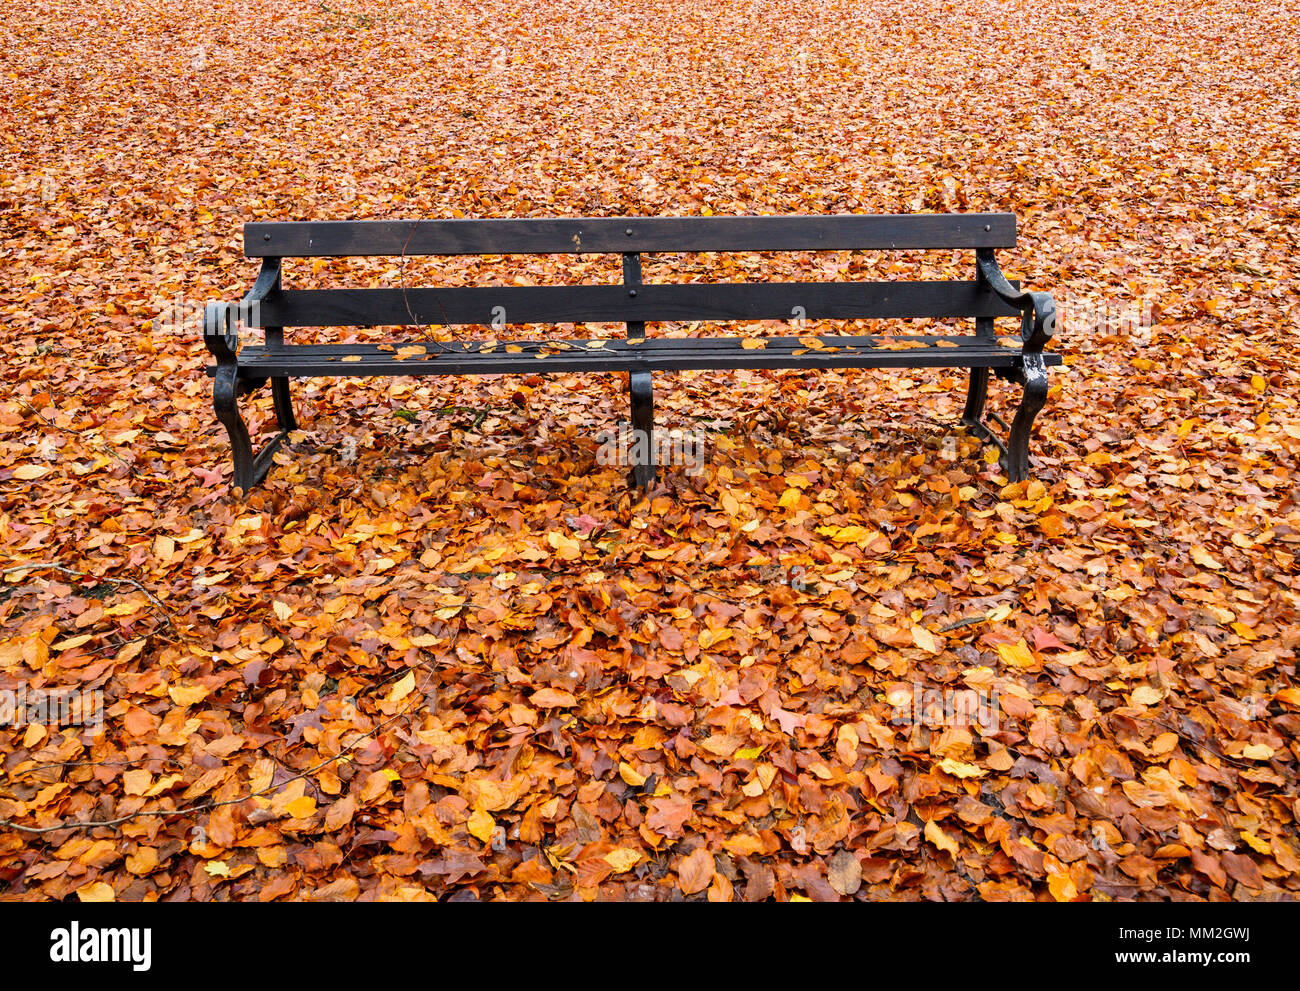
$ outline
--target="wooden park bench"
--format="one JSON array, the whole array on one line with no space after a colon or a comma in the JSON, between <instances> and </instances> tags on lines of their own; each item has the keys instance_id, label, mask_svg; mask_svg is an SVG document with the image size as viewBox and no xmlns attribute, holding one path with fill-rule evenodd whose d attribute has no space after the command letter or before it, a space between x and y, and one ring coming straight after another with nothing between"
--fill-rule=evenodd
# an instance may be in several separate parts
<instances>
[{"instance_id":1,"label":"wooden park bench","mask_svg":"<svg viewBox=\"0 0 1300 991\"><path fill-rule=\"evenodd\" d=\"M244 230L246 256L262 259L261 273L241 304L211 303L205 309L204 342L215 357L214 407L232 442L235 484L246 493L264 478L287 432L296 428L288 382L293 377L629 372L633 451L649 452L632 465L631 482L644 487L655 481L652 374L689 369L970 368L964 425L1000 449L1003 469L1012 481L1027 477L1031 426L1047 395L1046 366L1060 364L1060 356L1043 350L1055 327L1055 305L1049 293L1021 291L1001 274L993 250L1015 245L1016 220L1013 214L990 214L387 221L248 223ZM282 288L280 267L284 258L374 256L546 254L607 253L622 255L622 285L304 290ZM974 278L968 281L643 284L640 255L649 253L847 250L971 249L975 251ZM554 324L615 321L626 325L626 337L590 346L587 341L554 339L453 343L403 340L392 343L286 344L286 327ZM974 334L947 336L788 336L762 339L730 337L665 338L646 335L651 322L974 318ZM280 435L255 456L236 398L270 382ZM1008 433L1004 443L983 422L990 372L1023 387L1022 401L1011 425L993 417ZM995 333L995 318L1020 316L1020 335L1009 344ZM265 328L265 344L239 346L240 324Z\"/></svg>"}]
</instances>

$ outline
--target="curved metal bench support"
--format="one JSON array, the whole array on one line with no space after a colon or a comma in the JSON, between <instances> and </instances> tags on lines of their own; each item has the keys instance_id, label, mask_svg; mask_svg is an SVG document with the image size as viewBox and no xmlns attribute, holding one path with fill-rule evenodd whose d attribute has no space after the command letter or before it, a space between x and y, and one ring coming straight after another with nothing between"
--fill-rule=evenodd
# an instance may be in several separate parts
<instances>
[{"instance_id":1,"label":"curved metal bench support","mask_svg":"<svg viewBox=\"0 0 1300 991\"><path fill-rule=\"evenodd\" d=\"M240 378L238 361L240 320L255 326L260 303L280 289L280 260L276 258L265 259L255 284L237 306L221 302L208 303L204 315L204 340L207 348L217 361L213 390L214 411L230 437L234 467L233 484L246 494L266 476L273 462L273 456L297 424L293 411L287 377L270 378L275 412L280 433L255 456L247 427L238 409L238 397L254 391L267 382L266 378ZM282 345L282 328L267 328L268 345Z\"/></svg>"},{"instance_id":2,"label":"curved metal bench support","mask_svg":"<svg viewBox=\"0 0 1300 991\"><path fill-rule=\"evenodd\" d=\"M1018 378L1023 386L1022 401L1012 422L1005 454L1006 460L1005 465L1009 480L1020 481L1028 478L1030 469L1028 448L1034 420L1045 404L1048 390L1047 372L1040 352L1026 352Z\"/></svg>"},{"instance_id":3,"label":"curved metal bench support","mask_svg":"<svg viewBox=\"0 0 1300 991\"><path fill-rule=\"evenodd\" d=\"M996 262L992 249L977 249L977 269L980 282L1006 303L1020 310L1022 314L1021 330L1022 350L1019 366L1009 370L997 369L998 375L1023 386L1022 401L1009 428L1007 441L1003 443L984 423L989 371L985 368L973 368L962 422L976 435L999 448L1001 465L1011 482L1027 479L1030 469L1028 450L1034 420L1045 404L1048 388L1047 374L1042 352L1044 347L1054 334L1056 322L1056 305L1050 293L1018 290L1007 281ZM979 334L985 333L985 327L978 327Z\"/></svg>"}]
</instances>

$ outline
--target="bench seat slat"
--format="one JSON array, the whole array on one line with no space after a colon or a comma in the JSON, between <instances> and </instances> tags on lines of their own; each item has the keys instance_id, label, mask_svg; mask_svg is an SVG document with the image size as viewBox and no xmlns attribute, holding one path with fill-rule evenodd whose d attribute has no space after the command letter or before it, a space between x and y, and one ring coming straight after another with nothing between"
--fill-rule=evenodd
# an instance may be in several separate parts
<instances>
[{"instance_id":1,"label":"bench seat slat","mask_svg":"<svg viewBox=\"0 0 1300 991\"><path fill-rule=\"evenodd\" d=\"M951 318L1017 316L1020 312L974 281L890 282L679 284L641 285L634 295L624 286L573 286L294 290L278 293L261 304L260 321L264 326L367 326L492 324L498 316L508 324L537 324L601 322L723 321L777 319L842 319Z\"/></svg>"},{"instance_id":2,"label":"bench seat slat","mask_svg":"<svg viewBox=\"0 0 1300 991\"><path fill-rule=\"evenodd\" d=\"M744 251L790 251L794 250L996 248L1015 246L1017 224L1013 213L961 214L626 218L504 219L298 222L255 222L244 225L245 253L248 257L306 257L431 255Z\"/></svg>"},{"instance_id":3,"label":"bench seat slat","mask_svg":"<svg viewBox=\"0 0 1300 991\"><path fill-rule=\"evenodd\" d=\"M566 341L568 348L557 348L555 341L498 341L485 352L483 342L449 343L409 341L375 344L296 345L270 350L261 346L246 346L239 354L240 375L247 378L452 374L553 373L716 369L959 367L1014 368L1021 354L1019 347L1004 347L996 342L965 335L881 337L820 337L826 346L820 351L793 337L765 338L764 348L746 347L743 338L648 338L636 343L611 338L597 349L580 340ZM398 351L422 346L426 353L398 357ZM1060 355L1044 354L1046 365L1061 364Z\"/></svg>"}]
</instances>

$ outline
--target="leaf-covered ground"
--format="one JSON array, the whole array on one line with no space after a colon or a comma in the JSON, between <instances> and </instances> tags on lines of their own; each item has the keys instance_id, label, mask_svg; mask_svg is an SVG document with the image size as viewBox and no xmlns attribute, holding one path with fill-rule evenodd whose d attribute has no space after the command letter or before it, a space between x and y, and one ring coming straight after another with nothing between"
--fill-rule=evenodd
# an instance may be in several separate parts
<instances>
[{"instance_id":1,"label":"leaf-covered ground","mask_svg":"<svg viewBox=\"0 0 1300 991\"><path fill-rule=\"evenodd\" d=\"M1297 450L1298 20L1272 0L786 2L129 2L11 0L0 23L0 362L0 688L102 688L103 730L0 728L0 897L27 899L526 898L1277 899L1300 891L1296 654ZM617 467L597 464L597 438L626 408L626 382L610 376L295 382L302 431L247 500L231 495L228 441L214 419L197 330L161 318L170 300L238 299L256 271L241 255L240 224L257 219L895 212L1013 210L1022 233L1003 270L1061 302L1063 355L1034 443L1036 481L1009 487L974 440L957 435L965 375L945 372L699 373L656 377L659 424L708 433L705 471L672 470L648 500L632 498ZM971 278L970 253L664 257L647 259L646 279ZM616 257L289 264L290 285L617 281ZM900 722L917 688L997 695L997 726ZM615 336L619 327L561 328L566 336ZM270 416L266 393L250 399L255 421Z\"/></svg>"}]
</instances>

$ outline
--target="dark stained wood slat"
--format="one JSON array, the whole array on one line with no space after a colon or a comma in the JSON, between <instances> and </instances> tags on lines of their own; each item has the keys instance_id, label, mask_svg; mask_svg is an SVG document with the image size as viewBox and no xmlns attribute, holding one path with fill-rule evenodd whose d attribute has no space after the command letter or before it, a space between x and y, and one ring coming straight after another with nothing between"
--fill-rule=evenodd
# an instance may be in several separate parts
<instances>
[{"instance_id":1,"label":"dark stained wood slat","mask_svg":"<svg viewBox=\"0 0 1300 991\"><path fill-rule=\"evenodd\" d=\"M927 282L692 284L617 286L472 287L441 289L375 289L287 290L273 296L261 304L260 320L268 326L369 326L489 324L537 324L603 322L722 321L776 319L842 319L949 318L1018 316L1018 311L975 282Z\"/></svg>"},{"instance_id":2,"label":"dark stained wood slat","mask_svg":"<svg viewBox=\"0 0 1300 991\"><path fill-rule=\"evenodd\" d=\"M882 333L871 335L817 335L750 337L728 336L682 337L649 337L630 340L622 337L591 338L511 339L501 338L451 342L416 338L371 342L329 343L287 343L277 348L251 344L240 352L242 362L250 355L260 356L286 350L300 356L326 355L336 357L359 353L358 349L389 350L422 346L431 351L451 351L468 354L503 349L508 347L564 349L626 351L639 354L663 350L696 349L752 350L756 346L743 343L761 339L768 348L794 350L809 347L806 341L815 338L825 347L883 349L902 344L946 347L997 348L1019 352L1019 347L1005 347L996 339L988 339L969 334L953 335L898 335ZM1012 341L1014 336L1004 335L1003 340Z\"/></svg>"},{"instance_id":3,"label":"dark stained wood slat","mask_svg":"<svg viewBox=\"0 0 1300 991\"><path fill-rule=\"evenodd\" d=\"M251 222L244 227L245 253L248 257L298 257L491 254L834 250L839 249L880 249L1005 248L1016 243L1016 220L1013 213L962 214L626 218L521 219L295 222Z\"/></svg>"},{"instance_id":4,"label":"dark stained wood slat","mask_svg":"<svg viewBox=\"0 0 1300 991\"><path fill-rule=\"evenodd\" d=\"M557 342L499 341L486 352L480 342L457 344L411 341L386 344L298 345L270 351L260 346L245 347L240 353L240 375L251 378L283 376L303 377L448 374L553 373L717 369L959 367L1015 367L1021 350L971 336L887 337L821 338L826 344L820 351L795 338L767 338L764 348L746 348L742 338L666 339L635 344L620 340L607 340L600 348L591 348L581 341L564 342L570 346L557 348ZM1060 355L1044 354L1046 365L1060 364ZM864 341L880 342L878 346L863 346Z\"/></svg>"}]
</instances>

